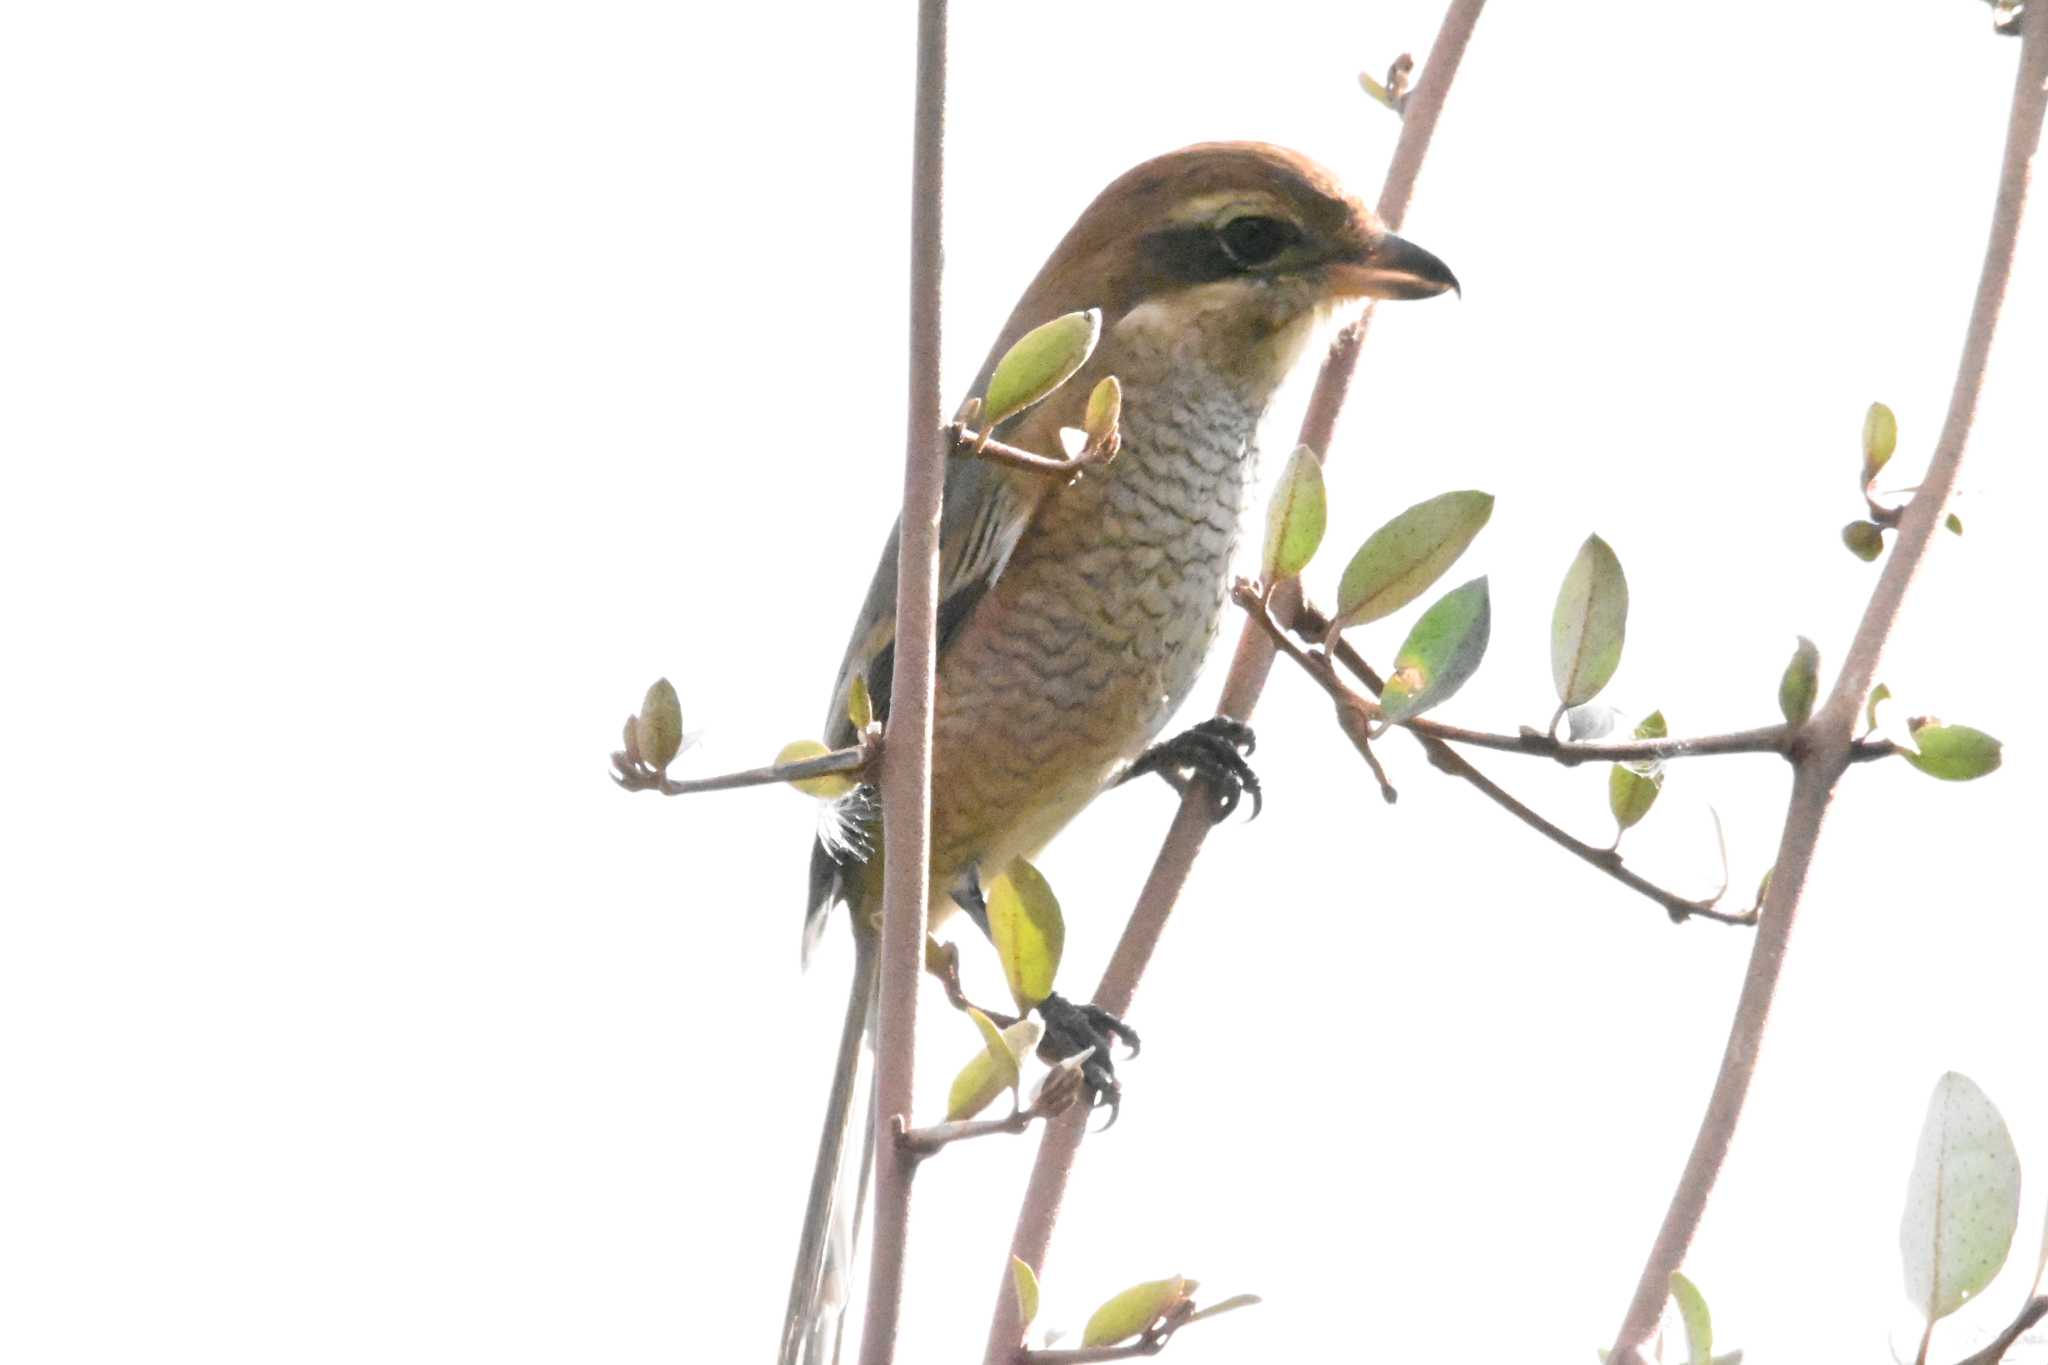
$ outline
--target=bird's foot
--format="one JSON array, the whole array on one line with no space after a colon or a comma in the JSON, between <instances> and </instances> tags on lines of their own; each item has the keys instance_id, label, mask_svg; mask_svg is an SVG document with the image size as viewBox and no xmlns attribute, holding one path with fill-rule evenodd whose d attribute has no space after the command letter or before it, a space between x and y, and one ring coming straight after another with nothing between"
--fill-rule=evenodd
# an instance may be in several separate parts
<instances>
[{"instance_id":1,"label":"bird's foot","mask_svg":"<svg viewBox=\"0 0 2048 1365\"><path fill-rule=\"evenodd\" d=\"M1114 1073L1111 1045L1120 1041L1134 1058L1141 1045L1137 1033L1115 1016L1093 1004L1078 1005L1053 992L1037 1006L1045 1027L1038 1049L1039 1057L1053 1066L1087 1053L1081 1065L1082 1091L1089 1108L1106 1105L1112 1110L1106 1128L1114 1124L1119 1111L1122 1091Z\"/></svg>"},{"instance_id":2,"label":"bird's foot","mask_svg":"<svg viewBox=\"0 0 2048 1365\"><path fill-rule=\"evenodd\" d=\"M1211 794L1213 817L1220 822L1234 811L1245 793L1252 797L1254 819L1262 807L1262 792L1259 780L1244 757L1255 750L1255 737L1249 725L1220 714L1148 749L1117 778L1118 785L1146 773L1157 773L1178 791L1185 792L1190 777L1203 781Z\"/></svg>"}]
</instances>

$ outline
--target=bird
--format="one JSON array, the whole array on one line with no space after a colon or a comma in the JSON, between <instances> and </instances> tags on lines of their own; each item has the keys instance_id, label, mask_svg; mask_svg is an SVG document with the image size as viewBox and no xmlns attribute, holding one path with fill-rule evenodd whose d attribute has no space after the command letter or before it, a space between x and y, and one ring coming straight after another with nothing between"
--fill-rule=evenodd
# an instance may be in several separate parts
<instances>
[{"instance_id":1,"label":"bird","mask_svg":"<svg viewBox=\"0 0 2048 1365\"><path fill-rule=\"evenodd\" d=\"M1442 260L1393 233L1328 171L1299 152L1251 141L1191 145L1144 162L1112 181L1079 216L1027 288L994 343L972 391L983 391L998 359L1028 330L1067 313L1100 309L1100 342L1080 371L1044 401L996 425L1000 442L1056 454L1062 427L1082 427L1087 396L1105 375L1121 383L1120 452L1072 482L958 453L948 458L941 521L931 825L932 924L979 901L979 880L1037 852L1118 776L1235 745L1249 735L1227 719L1197 730L1192 747L1154 749L1153 742L1188 695L1221 624L1233 559L1255 483L1257 433L1272 396L1313 342L1370 300L1421 299L1459 288ZM836 904L848 906L856 940L855 970L783 1333L780 1365L832 1362L852 1277L875 1129L867 1038L873 1026L880 886L873 793L861 792L828 817L813 847L804 940L806 959ZM827 714L827 741L838 748L856 742L847 704L858 679L885 719L893 664L897 539L892 531L851 635ZM861 1113L852 1096L865 1075L871 1098ZM854 1121L866 1122L865 1141L851 1141Z\"/></svg>"}]
</instances>

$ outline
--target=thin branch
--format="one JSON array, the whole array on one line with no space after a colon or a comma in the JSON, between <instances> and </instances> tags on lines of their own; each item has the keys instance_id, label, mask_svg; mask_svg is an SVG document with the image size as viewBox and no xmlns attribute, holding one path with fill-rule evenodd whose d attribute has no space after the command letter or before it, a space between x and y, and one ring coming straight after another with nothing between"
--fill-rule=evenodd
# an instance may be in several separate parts
<instances>
[{"instance_id":1,"label":"thin branch","mask_svg":"<svg viewBox=\"0 0 2048 1365\"><path fill-rule=\"evenodd\" d=\"M1162 1351L1171 1334L1146 1334L1134 1341L1118 1346L1031 1350L1021 1348L1018 1358L1022 1365L1093 1365L1097 1362L1110 1362L1152 1356Z\"/></svg>"},{"instance_id":2,"label":"thin branch","mask_svg":"<svg viewBox=\"0 0 2048 1365\"><path fill-rule=\"evenodd\" d=\"M1711 898L1684 898L1629 870L1617 849L1597 847L1576 838L1497 785L1441 739L1412 725L1404 725L1435 767L1468 783L1534 830L1598 870L1658 904L1676 923L1695 916L1741 927L1756 923L1754 911L1733 914L1716 909L1719 893ZM1348 689L1329 664L1333 656L1377 693L1384 683L1348 643L1339 639L1332 656L1301 648L1268 612L1265 601L1240 589L1233 595L1255 623L1262 625L1276 646L1283 650L1328 692L1337 704L1339 724L1378 774L1378 763L1368 750L1361 726L1366 699ZM1310 639L1320 639L1328 630L1328 619L1311 605L1301 605L1295 627Z\"/></svg>"},{"instance_id":3,"label":"thin branch","mask_svg":"<svg viewBox=\"0 0 2048 1365\"><path fill-rule=\"evenodd\" d=\"M1695 757L1765 752L1790 757L1799 745L1800 733L1784 723L1713 735L1602 743L1564 740L1529 728L1511 736L1454 726L1423 716L1390 723L1423 738L1545 758L1568 767L1591 762L1649 762ZM1267 600L1243 582L1233 589L1233 599L1257 621L1262 619L1276 646L1283 646L1301 666L1329 688L1327 657L1338 657L1377 694L1384 683L1347 642L1339 640L1327 656L1281 639L1284 630L1265 608ZM1329 617L1305 603L1296 609L1293 628L1305 640L1316 643L1327 636ZM1866 762L1898 753L1898 747L1889 741L1854 741L1849 761Z\"/></svg>"},{"instance_id":4,"label":"thin branch","mask_svg":"<svg viewBox=\"0 0 2048 1365\"><path fill-rule=\"evenodd\" d=\"M2023 1335L2048 1314L2048 1297L2034 1297L2024 1305L2017 1317L1987 1346L1961 1361L1957 1365L1999 1365L2007 1351Z\"/></svg>"},{"instance_id":5,"label":"thin branch","mask_svg":"<svg viewBox=\"0 0 2048 1365\"><path fill-rule=\"evenodd\" d=\"M880 787L883 816L883 895L876 1059L876 1158L871 1276L859 1359L863 1365L891 1365L899 1325L914 1159L888 1138L900 1117L912 1113L916 1008L927 933L939 524L947 448L939 438L942 419L940 386L943 156L947 17L946 0L919 0L914 126L909 362L905 483L899 533L894 661Z\"/></svg>"},{"instance_id":6,"label":"thin branch","mask_svg":"<svg viewBox=\"0 0 2048 1365\"><path fill-rule=\"evenodd\" d=\"M1777 861L1761 909L1761 922L1715 1085L1695 1141L1617 1336L1612 1365L1643 1365L1639 1346L1652 1335L1668 1290L1670 1273L1682 1264L1727 1152L1747 1095L1801 897L1834 787L1849 764L1857 718L1907 591L1926 554L1958 476L2007 289L2030 176L2048 102L2048 2L2024 6L2021 49L1989 238L1947 416L1925 479L1902 516L1890 557L1875 588L1831 694L1804 732Z\"/></svg>"},{"instance_id":7,"label":"thin branch","mask_svg":"<svg viewBox=\"0 0 2048 1365\"><path fill-rule=\"evenodd\" d=\"M958 1120L917 1128L905 1128L898 1122L896 1137L898 1144L914 1158L921 1160L956 1142L997 1134L1022 1134L1040 1116L1034 1108L1019 1108L1003 1118L986 1120Z\"/></svg>"},{"instance_id":8,"label":"thin branch","mask_svg":"<svg viewBox=\"0 0 2048 1365\"><path fill-rule=\"evenodd\" d=\"M918 1161L954 1142L990 1135L1023 1133L1033 1121L1057 1118L1075 1105L1082 1095L1084 1084L1083 1065L1095 1049L1090 1048L1076 1056L1065 1058L1048 1073L1032 1103L996 1120L961 1120L912 1129L897 1120L894 1134L897 1145Z\"/></svg>"},{"instance_id":9,"label":"thin branch","mask_svg":"<svg viewBox=\"0 0 2048 1365\"><path fill-rule=\"evenodd\" d=\"M1515 735L1477 731L1421 717L1395 723L1445 742L1545 758L1570 767L1589 762L1650 762L1692 757L1755 753L1789 756L1798 734L1784 723L1707 736L1609 742L1570 741L1534 730L1524 730Z\"/></svg>"},{"instance_id":10,"label":"thin branch","mask_svg":"<svg viewBox=\"0 0 2048 1365\"><path fill-rule=\"evenodd\" d=\"M976 434L956 421L945 428L945 437L955 458L975 458L1050 477L1071 480L1091 469L1106 467L1114 458L1118 449L1118 443L1090 444L1072 457L1049 457Z\"/></svg>"},{"instance_id":11,"label":"thin branch","mask_svg":"<svg viewBox=\"0 0 2048 1365\"><path fill-rule=\"evenodd\" d=\"M667 796L683 795L795 781L838 774L860 774L881 751L878 736L857 745L801 760L699 779L677 781L643 763L631 763L623 752L613 753L613 781L628 791L653 790Z\"/></svg>"},{"instance_id":12,"label":"thin branch","mask_svg":"<svg viewBox=\"0 0 2048 1365\"><path fill-rule=\"evenodd\" d=\"M1183 798L1130 919L1095 994L1094 1002L1115 1014L1124 1014L1211 824L1210 794L1196 785ZM1392 228L1399 227L1447 95L1486 0L1451 0L1420 79L1409 97L1401 132L1379 200L1379 216ZM1068 1114L1046 1126L1013 1234L1011 1254L1040 1272L1086 1123L1086 1113ZM1363 320L1341 331L1322 367L1301 429L1301 443L1326 453L1372 313L1368 310ZM1219 707L1221 714L1248 720L1270 670L1274 650L1262 630L1248 624L1241 634ZM1004 1260L985 1358L988 1365L1009 1365L1019 1356L1021 1332L1008 1259Z\"/></svg>"},{"instance_id":13,"label":"thin branch","mask_svg":"<svg viewBox=\"0 0 2048 1365\"><path fill-rule=\"evenodd\" d=\"M1422 735L1453 743L1545 758L1569 767L1591 762L1645 762L1740 754L1773 754L1790 758L1800 744L1800 732L1784 723L1703 736L1606 742L1569 741L1527 728L1512 736L1468 729L1420 717L1394 723ZM1847 759L1851 764L1874 761L1900 752L1892 741L1858 741L1853 742Z\"/></svg>"}]
</instances>

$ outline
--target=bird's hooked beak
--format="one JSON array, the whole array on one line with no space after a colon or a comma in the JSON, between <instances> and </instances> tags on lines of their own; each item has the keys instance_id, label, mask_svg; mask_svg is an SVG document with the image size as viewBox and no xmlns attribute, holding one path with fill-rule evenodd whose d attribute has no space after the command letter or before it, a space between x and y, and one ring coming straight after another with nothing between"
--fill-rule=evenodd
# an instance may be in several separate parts
<instances>
[{"instance_id":1,"label":"bird's hooked beak","mask_svg":"<svg viewBox=\"0 0 2048 1365\"><path fill-rule=\"evenodd\" d=\"M1358 254L1336 260L1328 268L1329 279L1341 297L1395 300L1410 300L1432 297L1448 290L1462 292L1455 276L1443 262L1426 250L1390 232L1383 232Z\"/></svg>"}]
</instances>

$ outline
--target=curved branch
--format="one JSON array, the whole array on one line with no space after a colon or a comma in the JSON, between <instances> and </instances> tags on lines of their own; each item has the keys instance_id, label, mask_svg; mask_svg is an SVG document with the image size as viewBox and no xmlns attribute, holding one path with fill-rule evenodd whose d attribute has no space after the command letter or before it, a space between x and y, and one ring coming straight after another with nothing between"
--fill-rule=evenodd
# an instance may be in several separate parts
<instances>
[{"instance_id":1,"label":"curved branch","mask_svg":"<svg viewBox=\"0 0 2048 1365\"><path fill-rule=\"evenodd\" d=\"M1947 416L1926 478L1902 516L1892 554L1872 594L1834 689L1803 735L1777 862L1761 910L1761 923L1715 1085L1688 1159L1617 1336L1612 1365L1643 1365L1639 1347L1653 1333L1673 1272L1681 1266L1727 1152L1747 1094L1800 898L1834 787L1850 761L1856 719L1912 579L1921 565L1958 475L2011 273L2021 217L2048 99L2048 3L2036 2L2024 9L2022 44L1989 240Z\"/></svg>"}]
</instances>

